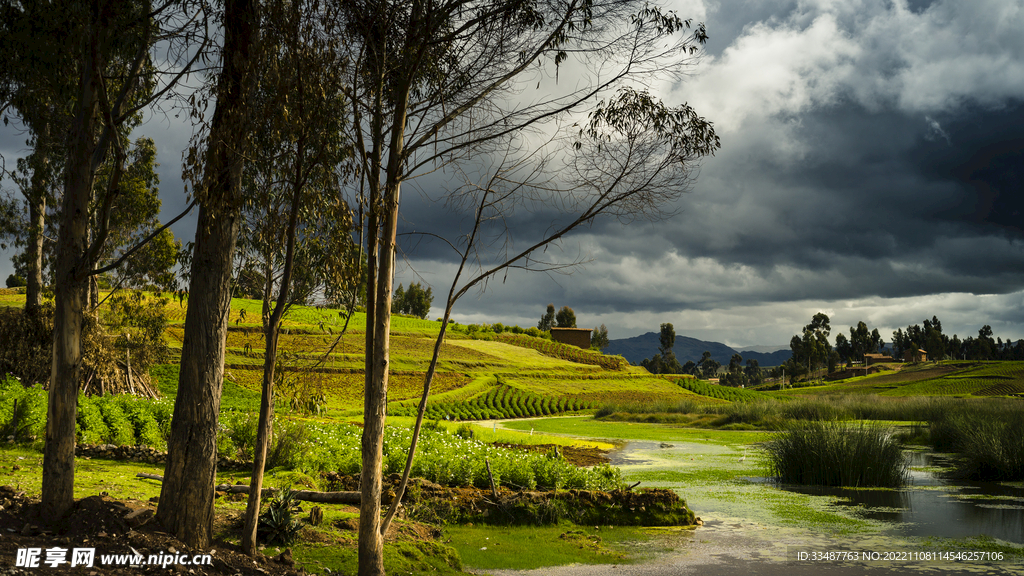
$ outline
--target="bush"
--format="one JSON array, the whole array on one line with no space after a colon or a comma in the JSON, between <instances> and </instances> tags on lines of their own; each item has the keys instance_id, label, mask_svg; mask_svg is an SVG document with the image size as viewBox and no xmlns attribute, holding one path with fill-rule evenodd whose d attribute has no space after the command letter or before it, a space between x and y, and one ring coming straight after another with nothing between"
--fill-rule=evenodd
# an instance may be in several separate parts
<instances>
[{"instance_id":1,"label":"bush","mask_svg":"<svg viewBox=\"0 0 1024 576\"><path fill-rule=\"evenodd\" d=\"M8 307L0 310L0 374L10 374L26 384L45 382L50 374L52 357L53 305L46 304L39 310L37 318L27 317L21 309Z\"/></svg>"},{"instance_id":2,"label":"bush","mask_svg":"<svg viewBox=\"0 0 1024 576\"><path fill-rule=\"evenodd\" d=\"M78 409L76 424L76 431L79 443L88 444L96 444L103 443L108 436L109 432L100 409L96 402L91 398L87 397L83 394L79 394Z\"/></svg>"},{"instance_id":3,"label":"bush","mask_svg":"<svg viewBox=\"0 0 1024 576\"><path fill-rule=\"evenodd\" d=\"M9 376L6 381L0 383L0 441L4 441L12 435L16 441L28 441L34 438L42 438L45 434L45 427L47 407L47 399L46 392L35 386L24 387L18 380Z\"/></svg>"},{"instance_id":4,"label":"bush","mask_svg":"<svg viewBox=\"0 0 1024 576\"><path fill-rule=\"evenodd\" d=\"M775 436L766 446L768 458L768 475L783 483L810 485L858 487L898 487L904 485L909 477L908 464L901 447L887 428L865 425L853 426L837 422L813 421L801 424Z\"/></svg>"},{"instance_id":5,"label":"bush","mask_svg":"<svg viewBox=\"0 0 1024 576\"><path fill-rule=\"evenodd\" d=\"M226 432L237 452L230 457L251 461L254 457L254 452L258 429L258 414L237 412L227 419Z\"/></svg>"},{"instance_id":6,"label":"bush","mask_svg":"<svg viewBox=\"0 0 1024 576\"><path fill-rule=\"evenodd\" d=\"M308 453L313 451L312 435L303 422L280 421L275 426L275 431L272 443L267 458L267 468L283 467L290 469L301 469L302 462Z\"/></svg>"},{"instance_id":7,"label":"bush","mask_svg":"<svg viewBox=\"0 0 1024 576\"><path fill-rule=\"evenodd\" d=\"M135 431L134 427L127 417L122 409L121 405L110 397L103 397L98 403L105 423L108 429L108 433L105 439L106 442L117 445L135 445Z\"/></svg>"}]
</instances>

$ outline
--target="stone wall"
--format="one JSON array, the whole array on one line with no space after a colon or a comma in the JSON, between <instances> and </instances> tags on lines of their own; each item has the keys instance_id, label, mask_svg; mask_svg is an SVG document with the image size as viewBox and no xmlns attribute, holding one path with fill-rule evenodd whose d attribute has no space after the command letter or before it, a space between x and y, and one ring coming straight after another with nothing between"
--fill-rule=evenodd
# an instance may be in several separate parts
<instances>
[{"instance_id":1,"label":"stone wall","mask_svg":"<svg viewBox=\"0 0 1024 576\"><path fill-rule=\"evenodd\" d=\"M78 444L75 448L76 457L85 458L98 458L114 460L141 462L156 464L166 463L166 452L145 446L132 446L108 444L96 445L86 445ZM220 457L218 461L218 468L224 470L228 469L235 470L251 470L252 463L228 458Z\"/></svg>"}]
</instances>

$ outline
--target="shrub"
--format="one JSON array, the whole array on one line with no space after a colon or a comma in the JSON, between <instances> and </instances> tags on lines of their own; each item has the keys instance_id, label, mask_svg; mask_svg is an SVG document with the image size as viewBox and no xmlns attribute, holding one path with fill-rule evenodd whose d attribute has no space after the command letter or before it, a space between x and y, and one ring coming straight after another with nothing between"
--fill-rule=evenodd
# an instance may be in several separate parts
<instances>
[{"instance_id":1,"label":"shrub","mask_svg":"<svg viewBox=\"0 0 1024 576\"><path fill-rule=\"evenodd\" d=\"M284 488L279 495L269 501L266 511L260 515L257 531L259 538L268 545L281 545L288 546L294 543L301 528L301 520L293 519L292 514L300 511L299 506L293 501L293 491L289 488Z\"/></svg>"},{"instance_id":2,"label":"shrub","mask_svg":"<svg viewBox=\"0 0 1024 576\"><path fill-rule=\"evenodd\" d=\"M105 439L106 442L118 445L135 445L135 431L134 427L127 417L122 409L120 404L111 397L107 396L101 398L98 402L105 423L108 429L108 433Z\"/></svg>"},{"instance_id":3,"label":"shrub","mask_svg":"<svg viewBox=\"0 0 1024 576\"><path fill-rule=\"evenodd\" d=\"M52 361L53 304L45 304L39 311L37 317L32 318L24 314L21 309L10 307L0 309L0 374L10 374L17 377L22 382L29 384L43 382L49 377Z\"/></svg>"},{"instance_id":4,"label":"shrub","mask_svg":"<svg viewBox=\"0 0 1024 576\"><path fill-rule=\"evenodd\" d=\"M258 428L258 415L253 413L245 413L235 412L228 420L226 430L227 434L238 453L231 456L246 460L252 460L254 456L254 452Z\"/></svg>"},{"instance_id":5,"label":"shrub","mask_svg":"<svg viewBox=\"0 0 1024 576\"><path fill-rule=\"evenodd\" d=\"M270 449L267 455L267 468L285 467L289 469L302 468L301 464L308 453L312 452L311 433L303 422L279 421L275 426L275 431Z\"/></svg>"},{"instance_id":6,"label":"shrub","mask_svg":"<svg viewBox=\"0 0 1024 576\"><path fill-rule=\"evenodd\" d=\"M899 444L888 429L864 424L853 426L837 422L813 421L803 423L776 435L766 446L768 461L768 475L783 483L811 485L859 487L897 487L905 484L909 476L908 463Z\"/></svg>"},{"instance_id":7,"label":"shrub","mask_svg":"<svg viewBox=\"0 0 1024 576\"><path fill-rule=\"evenodd\" d=\"M78 437L78 441L85 444L98 444L103 442L105 438L109 436L109 431L103 418L102 412L96 402L83 394L79 394L78 409L76 424L76 433Z\"/></svg>"},{"instance_id":8,"label":"shrub","mask_svg":"<svg viewBox=\"0 0 1024 576\"><path fill-rule=\"evenodd\" d=\"M24 387L17 379L10 377L4 383L0 384L0 442L11 436L17 441L24 441L45 436L45 426L47 406L47 399L46 392L35 386Z\"/></svg>"}]
</instances>

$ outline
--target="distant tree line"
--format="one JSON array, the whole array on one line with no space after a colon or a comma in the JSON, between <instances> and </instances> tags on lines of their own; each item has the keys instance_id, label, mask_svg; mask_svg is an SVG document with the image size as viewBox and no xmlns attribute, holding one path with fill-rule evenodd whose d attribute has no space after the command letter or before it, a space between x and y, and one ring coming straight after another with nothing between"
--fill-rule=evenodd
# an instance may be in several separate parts
<instances>
[{"instance_id":1,"label":"distant tree line","mask_svg":"<svg viewBox=\"0 0 1024 576\"><path fill-rule=\"evenodd\" d=\"M551 327L568 328L576 328L576 318L574 310L567 306L563 306L556 313L554 303L549 303L545 312L542 316L538 324L538 329L544 331L550 331Z\"/></svg>"},{"instance_id":2,"label":"distant tree line","mask_svg":"<svg viewBox=\"0 0 1024 576\"><path fill-rule=\"evenodd\" d=\"M773 378L784 374L793 379L826 368L829 373L835 371L837 365L863 361L866 354L887 353L886 345L877 328L869 331L867 325L862 321L849 329L849 337L842 333L836 334L834 347L829 344L830 320L825 313L817 313L799 335L793 335L790 344L793 356L783 364L769 372ZM894 331L890 349L895 360L902 360L906 351L920 349L926 351L928 359L995 360L1024 360L1024 340L1011 341L993 337L992 328L988 325L981 327L977 338L970 336L962 340L955 334L951 337L943 333L941 322L934 315L930 320L924 319L923 325L913 325Z\"/></svg>"},{"instance_id":3,"label":"distant tree line","mask_svg":"<svg viewBox=\"0 0 1024 576\"><path fill-rule=\"evenodd\" d=\"M893 332L893 354L901 358L906 350L921 349L926 351L929 359L994 360L1024 360L1024 340L1019 339L1015 342L1009 339L1004 341L1001 337L993 338L993 331L990 325L984 325L979 331L977 337L969 336L962 340L955 334L951 337L943 333L941 322L934 315L931 320L925 319L923 325L913 325Z\"/></svg>"},{"instance_id":4,"label":"distant tree line","mask_svg":"<svg viewBox=\"0 0 1024 576\"><path fill-rule=\"evenodd\" d=\"M391 308L393 313L411 315L421 319L425 319L429 313L433 301L432 288L428 286L425 290L419 283L411 283L407 290L406 290L401 283L394 293Z\"/></svg>"}]
</instances>

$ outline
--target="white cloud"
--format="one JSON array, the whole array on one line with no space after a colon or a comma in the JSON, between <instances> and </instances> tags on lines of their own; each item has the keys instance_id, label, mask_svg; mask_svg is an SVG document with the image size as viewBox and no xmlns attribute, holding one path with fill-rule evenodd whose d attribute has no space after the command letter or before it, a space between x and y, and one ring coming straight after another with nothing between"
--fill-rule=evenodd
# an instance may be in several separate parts
<instances>
[{"instance_id":1,"label":"white cloud","mask_svg":"<svg viewBox=\"0 0 1024 576\"><path fill-rule=\"evenodd\" d=\"M1024 18L1024 10L1019 3L993 0L938 2L918 14L909 10L903 0L890 3L878 1L849 2L845 1L800 2L792 12L746 25L738 37L716 58L706 58L697 77L681 87L681 94L710 118L725 135L767 118L786 117L851 99L872 111L895 107L904 112L935 113L954 110L968 102L998 107L1007 99L1024 97Z\"/></svg>"}]
</instances>

